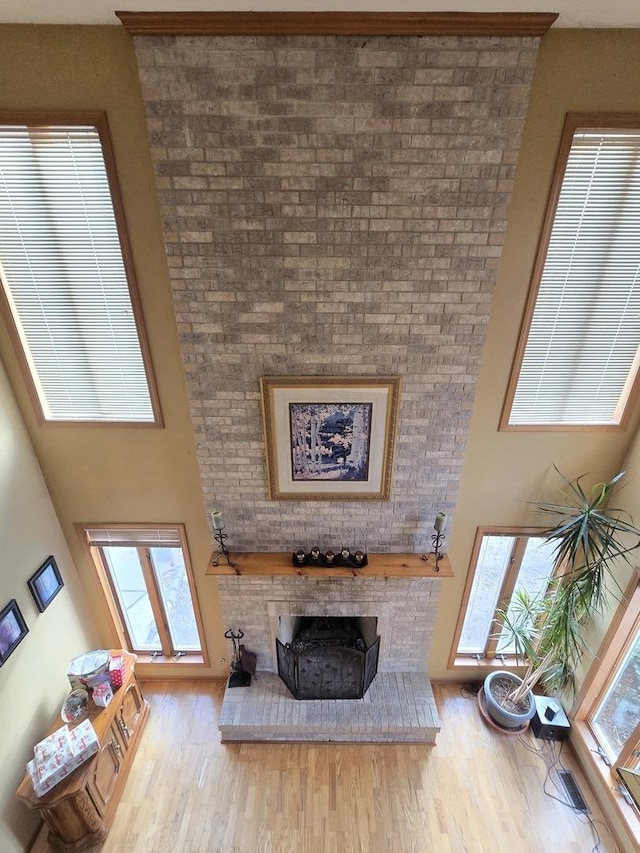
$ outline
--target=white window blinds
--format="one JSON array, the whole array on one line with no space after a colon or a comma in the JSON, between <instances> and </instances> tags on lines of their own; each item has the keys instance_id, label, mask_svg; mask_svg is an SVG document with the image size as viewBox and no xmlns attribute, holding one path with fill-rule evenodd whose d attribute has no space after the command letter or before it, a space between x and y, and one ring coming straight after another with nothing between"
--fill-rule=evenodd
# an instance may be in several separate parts
<instances>
[{"instance_id":1,"label":"white window blinds","mask_svg":"<svg viewBox=\"0 0 640 853\"><path fill-rule=\"evenodd\" d=\"M138 547L142 546L153 547L167 547L171 548L182 547L182 539L180 529L176 527L166 527L156 528L152 526L144 527L105 527L85 528L85 534L89 545L107 547Z\"/></svg>"},{"instance_id":2,"label":"white window blinds","mask_svg":"<svg viewBox=\"0 0 640 853\"><path fill-rule=\"evenodd\" d=\"M640 341L640 129L584 129L575 129L554 216L546 257L508 421L509 425L610 425L619 424L637 372Z\"/></svg>"},{"instance_id":3,"label":"white window blinds","mask_svg":"<svg viewBox=\"0 0 640 853\"><path fill-rule=\"evenodd\" d=\"M154 422L155 417L123 259L98 127L48 127L0 126L0 277L45 421Z\"/></svg>"}]
</instances>

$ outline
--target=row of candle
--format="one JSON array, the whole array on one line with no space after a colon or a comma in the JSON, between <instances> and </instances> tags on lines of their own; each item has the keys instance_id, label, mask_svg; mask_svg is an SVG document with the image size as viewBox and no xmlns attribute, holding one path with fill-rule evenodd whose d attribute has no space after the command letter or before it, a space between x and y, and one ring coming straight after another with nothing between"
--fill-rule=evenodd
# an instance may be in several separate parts
<instances>
[{"instance_id":1,"label":"row of candle","mask_svg":"<svg viewBox=\"0 0 640 853\"><path fill-rule=\"evenodd\" d=\"M329 565L333 563L338 559L345 561L353 559L355 563L359 565L365 563L366 554L358 548L353 555L348 547L342 547L338 555L333 551L329 550L323 555L318 547L316 546L311 549L308 556L303 549L298 549L295 553L295 559L298 564L303 565L309 557L313 561L317 561L321 558Z\"/></svg>"}]
</instances>

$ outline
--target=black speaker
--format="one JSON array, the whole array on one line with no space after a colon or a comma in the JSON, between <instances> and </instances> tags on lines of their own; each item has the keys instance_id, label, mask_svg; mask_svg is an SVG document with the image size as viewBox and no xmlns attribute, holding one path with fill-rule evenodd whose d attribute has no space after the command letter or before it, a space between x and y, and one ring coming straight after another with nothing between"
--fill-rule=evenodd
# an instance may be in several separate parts
<instances>
[{"instance_id":1,"label":"black speaker","mask_svg":"<svg viewBox=\"0 0 640 853\"><path fill-rule=\"evenodd\" d=\"M562 707L558 701L549 697L535 695L536 712L531 721L531 729L537 738L549 740L560 741L565 739L570 729L570 724Z\"/></svg>"}]
</instances>

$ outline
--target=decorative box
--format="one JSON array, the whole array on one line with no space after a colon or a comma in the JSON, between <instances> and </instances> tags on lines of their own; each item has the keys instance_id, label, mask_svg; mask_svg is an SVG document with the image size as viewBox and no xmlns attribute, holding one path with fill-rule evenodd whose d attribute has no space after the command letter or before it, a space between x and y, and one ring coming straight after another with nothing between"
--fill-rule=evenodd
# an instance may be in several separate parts
<instances>
[{"instance_id":1,"label":"decorative box","mask_svg":"<svg viewBox=\"0 0 640 853\"><path fill-rule=\"evenodd\" d=\"M65 725L34 747L34 759L27 763L27 769L37 796L42 796L99 750L99 742L90 720L85 720L70 731Z\"/></svg>"},{"instance_id":2,"label":"decorative box","mask_svg":"<svg viewBox=\"0 0 640 853\"><path fill-rule=\"evenodd\" d=\"M113 698L113 693L111 685L107 682L103 682L95 687L92 692L92 699L97 706L106 707Z\"/></svg>"},{"instance_id":3,"label":"decorative box","mask_svg":"<svg viewBox=\"0 0 640 853\"><path fill-rule=\"evenodd\" d=\"M109 668L109 674L111 686L115 690L122 686L123 680L125 676L124 667L124 659L123 655L114 655L110 657Z\"/></svg>"}]
</instances>

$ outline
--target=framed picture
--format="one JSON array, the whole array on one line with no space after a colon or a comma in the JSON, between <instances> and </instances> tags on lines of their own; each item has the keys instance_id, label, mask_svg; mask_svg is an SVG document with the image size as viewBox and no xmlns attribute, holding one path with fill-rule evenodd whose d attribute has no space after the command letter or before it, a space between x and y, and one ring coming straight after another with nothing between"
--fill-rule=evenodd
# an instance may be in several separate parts
<instances>
[{"instance_id":1,"label":"framed picture","mask_svg":"<svg viewBox=\"0 0 640 853\"><path fill-rule=\"evenodd\" d=\"M384 500L389 499L401 378L385 376L365 376L315 377L299 376L295 377L262 377L260 381L270 498L276 500Z\"/></svg>"},{"instance_id":2,"label":"framed picture","mask_svg":"<svg viewBox=\"0 0 640 853\"><path fill-rule=\"evenodd\" d=\"M18 605L14 598L0 612L0 667L28 633L28 629Z\"/></svg>"},{"instance_id":3,"label":"framed picture","mask_svg":"<svg viewBox=\"0 0 640 853\"><path fill-rule=\"evenodd\" d=\"M60 591L64 585L54 557L50 556L32 576L28 581L28 585L37 607L40 612L43 612L49 605L53 599Z\"/></svg>"}]
</instances>

